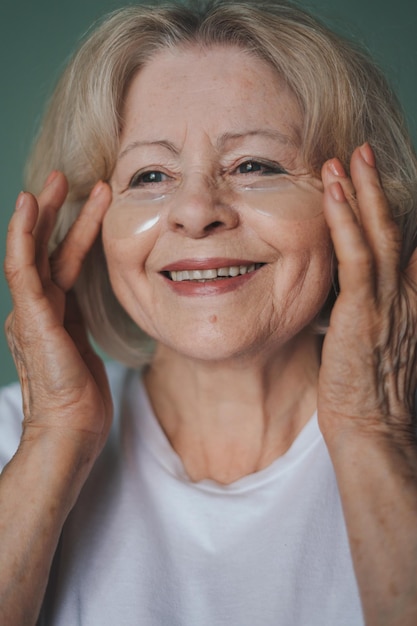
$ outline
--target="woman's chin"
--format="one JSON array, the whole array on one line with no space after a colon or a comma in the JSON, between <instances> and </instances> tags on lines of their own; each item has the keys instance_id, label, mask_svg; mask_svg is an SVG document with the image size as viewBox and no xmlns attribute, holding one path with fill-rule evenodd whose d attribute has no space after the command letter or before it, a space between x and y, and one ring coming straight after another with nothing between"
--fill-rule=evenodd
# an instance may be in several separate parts
<instances>
[{"instance_id":1,"label":"woman's chin","mask_svg":"<svg viewBox=\"0 0 417 626\"><path fill-rule=\"evenodd\" d=\"M266 333L264 337L260 336L249 336L242 329L234 333L218 330L204 331L200 328L199 332L194 331L186 335L179 333L173 338L159 336L156 340L160 350L170 352L172 356L177 356L207 362L224 362L238 360L246 361L246 359L256 358L256 355L270 353L272 349L277 348L280 342L278 337L274 339Z\"/></svg>"}]
</instances>

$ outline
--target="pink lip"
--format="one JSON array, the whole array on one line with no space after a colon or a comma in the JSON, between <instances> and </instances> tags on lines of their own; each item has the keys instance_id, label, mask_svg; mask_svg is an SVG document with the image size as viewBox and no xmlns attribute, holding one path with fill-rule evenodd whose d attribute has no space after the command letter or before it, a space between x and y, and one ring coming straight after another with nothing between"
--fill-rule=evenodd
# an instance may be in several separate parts
<instances>
[{"instance_id":1,"label":"pink lip","mask_svg":"<svg viewBox=\"0 0 417 626\"><path fill-rule=\"evenodd\" d=\"M207 269L216 269L224 267L239 266L247 266L260 262L258 261L243 259L236 259L215 257L213 258L183 259L171 263L161 269L161 272L190 270Z\"/></svg>"},{"instance_id":2,"label":"pink lip","mask_svg":"<svg viewBox=\"0 0 417 626\"><path fill-rule=\"evenodd\" d=\"M249 281L258 273L259 269L249 273L214 281L200 282L190 281L186 280L177 282L170 279L165 273L175 271L201 269L213 269L217 268L244 265L251 265L255 262L239 259L210 258L212 259L186 259L171 264L167 266L161 271L161 275L166 283L175 294L185 296L215 296L227 293L235 290L243 286Z\"/></svg>"}]
</instances>

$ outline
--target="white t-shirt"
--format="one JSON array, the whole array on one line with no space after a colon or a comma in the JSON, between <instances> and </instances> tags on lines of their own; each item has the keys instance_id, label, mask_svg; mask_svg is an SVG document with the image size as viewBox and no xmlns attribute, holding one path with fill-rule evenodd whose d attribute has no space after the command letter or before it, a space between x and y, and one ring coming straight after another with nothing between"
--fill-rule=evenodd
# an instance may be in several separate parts
<instances>
[{"instance_id":1,"label":"white t-shirt","mask_svg":"<svg viewBox=\"0 0 417 626\"><path fill-rule=\"evenodd\" d=\"M109 370L115 405L115 421L109 440L64 528L45 603L44 624L55 626L358 626L364 624L334 472L314 415L288 451L265 469L224 487L208 479L197 483L191 482L154 415L138 373L112 365ZM0 396L0 465L10 458L19 441L21 413L19 388L13 386L3 390Z\"/></svg>"}]
</instances>

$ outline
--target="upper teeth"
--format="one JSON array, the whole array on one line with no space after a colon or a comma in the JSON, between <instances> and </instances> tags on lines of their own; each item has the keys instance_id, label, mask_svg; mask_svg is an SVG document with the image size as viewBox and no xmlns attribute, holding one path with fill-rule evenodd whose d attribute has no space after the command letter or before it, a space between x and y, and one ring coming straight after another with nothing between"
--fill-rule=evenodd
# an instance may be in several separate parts
<instances>
[{"instance_id":1,"label":"upper teeth","mask_svg":"<svg viewBox=\"0 0 417 626\"><path fill-rule=\"evenodd\" d=\"M198 280L202 281L215 279L219 277L233 277L252 272L261 267L261 262L256 264L246 265L217 268L201 270L170 271L169 274L170 278L174 281L194 280Z\"/></svg>"}]
</instances>

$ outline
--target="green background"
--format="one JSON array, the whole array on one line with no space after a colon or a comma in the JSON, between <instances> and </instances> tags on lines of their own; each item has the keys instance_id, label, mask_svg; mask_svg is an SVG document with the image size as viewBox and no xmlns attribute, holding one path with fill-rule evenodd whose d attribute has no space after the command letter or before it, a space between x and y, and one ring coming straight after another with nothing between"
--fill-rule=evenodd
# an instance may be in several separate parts
<instances>
[{"instance_id":1,"label":"green background","mask_svg":"<svg viewBox=\"0 0 417 626\"><path fill-rule=\"evenodd\" d=\"M1 0L0 17L0 62L2 89L0 103L0 123L1 153L0 182L0 252L3 259L8 221L14 206L15 198L22 187L22 174L24 162L46 98L67 58L79 39L96 19L103 14L126 4L121 0ZM417 114L416 110L417 80L417 45L416 41L417 7L415 0L306 0L300 4L311 10L341 32L365 44L391 81L404 106L415 144L417 137ZM16 378L15 369L2 331L0 337L0 386ZM2 327L11 305L5 280L2 274L0 280L0 323Z\"/></svg>"}]
</instances>

